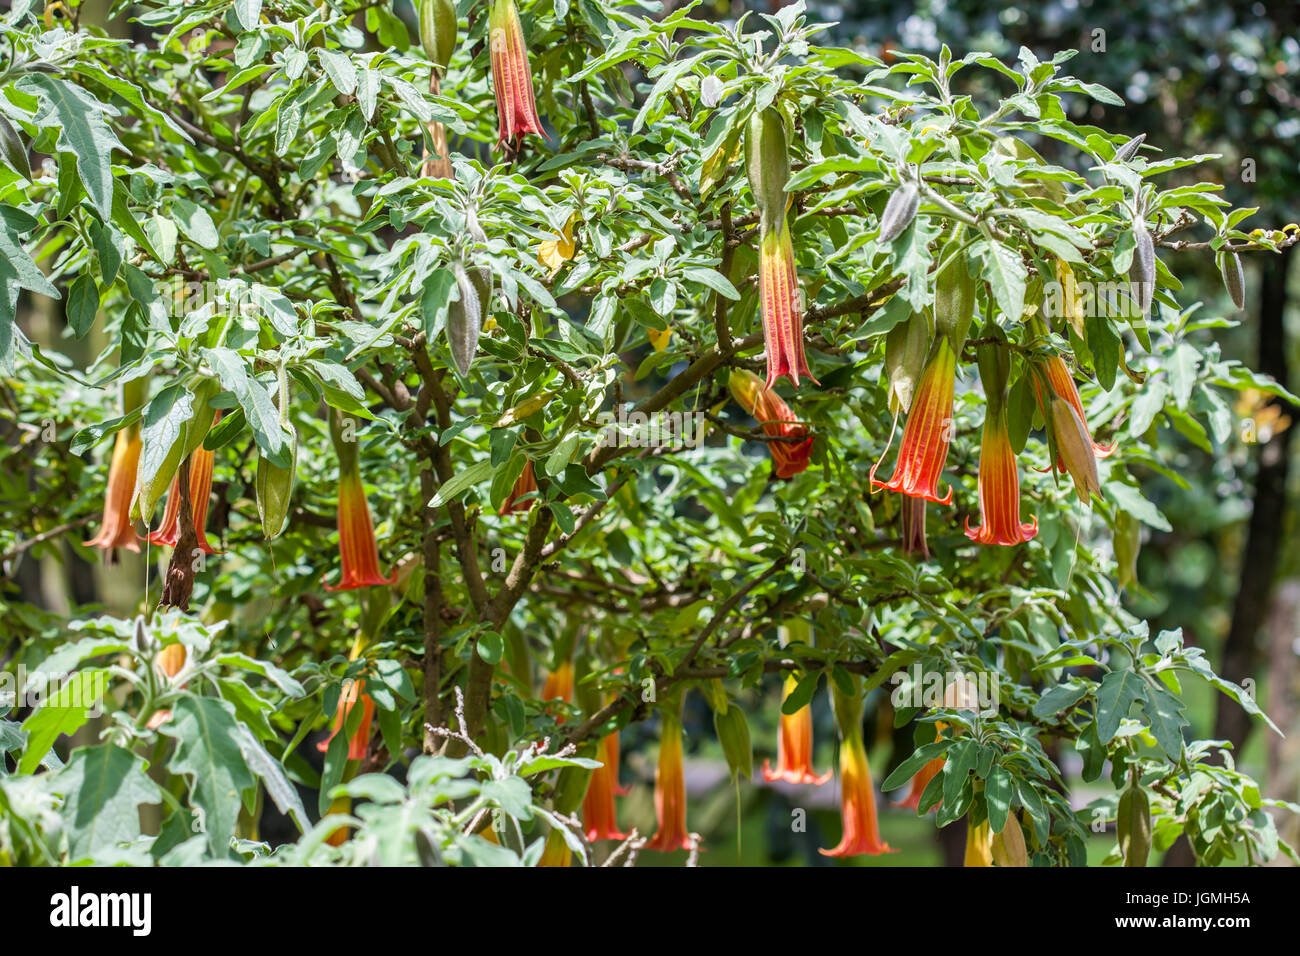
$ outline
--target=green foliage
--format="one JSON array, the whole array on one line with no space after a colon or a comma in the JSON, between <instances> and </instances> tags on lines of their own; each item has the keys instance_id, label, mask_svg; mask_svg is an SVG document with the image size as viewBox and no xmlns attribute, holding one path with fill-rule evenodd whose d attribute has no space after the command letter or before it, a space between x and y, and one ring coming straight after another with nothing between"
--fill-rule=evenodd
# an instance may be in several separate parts
<instances>
[{"instance_id":1,"label":"green foliage","mask_svg":"<svg viewBox=\"0 0 1300 956\"><path fill-rule=\"evenodd\" d=\"M205 447L217 456L211 535L226 549L193 568L192 614L164 608L137 558L107 572L114 613L41 611L17 588L2 592L10 664L107 683L103 720L52 696L19 722L0 718L0 862L536 865L554 832L580 863L597 862L568 805L600 762L584 756L598 738L650 716L670 692L698 686L714 703L716 736L732 777L752 774L749 703L777 713L777 672L798 675L786 714L814 700L822 681L847 693L864 674L874 711L914 731L916 746L884 780L894 790L937 755L946 764L920 798L939 825L1023 822L1033 863L1083 865L1091 825L1116 820L1120 791L1141 788L1157 852L1185 832L1203 863L1289 854L1254 784L1215 742L1194 739L1181 681L1206 681L1267 722L1249 693L1221 679L1178 632L1150 636L1117 581L1138 545L1133 527L1171 528L1139 478L1154 473L1187 486L1168 446L1172 435L1212 453L1233 440L1229 390L1292 395L1223 355L1214 334L1233 322L1179 301L1180 281L1159 254L1194 229L1207 257L1280 249L1290 234L1249 235L1214 184L1191 179L1208 156L1115 158L1128 137L1079 121L1073 103L1124 107L1115 91L1065 72L1074 51L1005 62L985 52L875 56L825 44L799 4L734 25L693 18L689 6L655 20L625 0L520 3L545 137L497 145L484 3L461 3L459 39L435 93L413 10L376 4L164 2L132 7L152 41L140 47L16 2L3 19L10 42L0 69L0 363L7 401L0 422L24 440L2 450L5 561L88 555L75 530L98 518L116 434L140 424L139 512L147 519L186 455ZM774 481L764 434L727 402L730 369L761 367L756 205L779 216L779 193L752 194L740 138L754 116L789 149L788 209L815 385L780 392L815 440L810 468ZM901 497L872 491L873 466L889 462L897 417L885 340L906 322L927 336L935 323L961 350L947 466L953 506L928 508L928 558L897 548ZM1020 464L1020 506L1039 532L1016 548L973 545L961 529L979 523L980 428L986 403L975 369L977 347L1006 350L1007 416ZM1117 451L1098 463L1102 496L1079 505L1034 396L1046 358L1061 355L1082 385L1088 428ZM341 507L331 408L356 454L389 587L337 591ZM910 696L920 673L988 678L999 695L987 714ZM1073 810L1060 744L1078 751L1089 783L1110 767L1115 794ZM65 303L52 334L17 321L22 292ZM302 835L273 846L258 833L265 793ZM1128 278L1150 232L1155 297L1148 316ZM580 679L571 700L542 699L541 675L575 660ZM425 173L439 123L451 146L452 179ZM499 513L530 464L536 488L525 513ZM661 411L698 423L694 441L650 428ZM378 733L349 748L367 722L358 694L372 702ZM179 642L184 666L168 677L157 654ZM274 478L277 497L265 526L257 495ZM305 739L332 727L319 762ZM140 407L117 395L145 386Z\"/></svg>"}]
</instances>

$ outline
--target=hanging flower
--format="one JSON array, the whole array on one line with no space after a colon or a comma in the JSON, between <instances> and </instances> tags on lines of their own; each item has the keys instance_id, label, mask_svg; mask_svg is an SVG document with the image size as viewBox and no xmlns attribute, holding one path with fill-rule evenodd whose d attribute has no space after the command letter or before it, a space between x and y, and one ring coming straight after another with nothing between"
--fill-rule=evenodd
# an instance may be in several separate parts
<instances>
[{"instance_id":1,"label":"hanging flower","mask_svg":"<svg viewBox=\"0 0 1300 956\"><path fill-rule=\"evenodd\" d=\"M190 497L193 525L197 536L198 546L203 553L209 555L222 553L211 547L206 537L205 525L211 491L215 454L199 445L190 456ZM148 535L148 540L155 545L175 547L179 539L179 514L180 508L179 469L169 488L163 520L160 527ZM221 419L219 410L213 424Z\"/></svg>"},{"instance_id":2,"label":"hanging flower","mask_svg":"<svg viewBox=\"0 0 1300 956\"><path fill-rule=\"evenodd\" d=\"M489 42L492 73L499 120L499 143L505 143L530 132L545 136L536 112L532 76L520 20L514 0L493 0L489 16L490 37Z\"/></svg>"},{"instance_id":3,"label":"hanging flower","mask_svg":"<svg viewBox=\"0 0 1300 956\"><path fill-rule=\"evenodd\" d=\"M1038 526L1036 517L1027 523L1020 523L1020 492L1016 457L1010 441L1005 405L990 399L983 428L978 487L982 526L973 530L967 517L965 532L969 539L981 544L1012 546L1031 540L1037 534Z\"/></svg>"},{"instance_id":4,"label":"hanging flower","mask_svg":"<svg viewBox=\"0 0 1300 956\"><path fill-rule=\"evenodd\" d=\"M932 347L930 356L917 388L907 419L894 473L887 483L874 479L879 462L870 470L871 485L941 504L948 504L953 496L951 486L943 497L939 497L937 489L951 439L956 356L954 350L946 335L940 334Z\"/></svg>"},{"instance_id":5,"label":"hanging flower","mask_svg":"<svg viewBox=\"0 0 1300 956\"><path fill-rule=\"evenodd\" d=\"M1059 355L1051 355L1041 366L1049 387L1054 395L1065 401L1075 412L1087 433L1087 418L1077 386L1064 361ZM1106 458L1115 452L1117 445L1103 446L1096 442L1089 433L1088 439L1097 458ZM1044 407L1043 390L1038 376L1031 376L1038 404L1044 418L1048 417L1048 409ZM1057 467L1064 471L1063 465Z\"/></svg>"},{"instance_id":6,"label":"hanging flower","mask_svg":"<svg viewBox=\"0 0 1300 956\"><path fill-rule=\"evenodd\" d=\"M806 470L810 462L814 439L805 425L799 423L790 407L756 375L744 369L734 369L729 378L729 388L734 398L762 427L766 435L773 438L803 438L798 442L770 441L766 443L773 459L775 476L781 479L787 479Z\"/></svg>"},{"instance_id":7,"label":"hanging flower","mask_svg":"<svg viewBox=\"0 0 1300 956\"><path fill-rule=\"evenodd\" d=\"M765 782L783 780L789 783L820 786L832 778L831 770L819 776L813 768L813 755L812 710L810 704L806 704L793 714L781 713L779 718L778 759L776 771L771 769L768 760L764 761L762 772ZM785 680L783 699L788 699L799 683L792 673Z\"/></svg>"},{"instance_id":8,"label":"hanging flower","mask_svg":"<svg viewBox=\"0 0 1300 956\"><path fill-rule=\"evenodd\" d=\"M370 512L360 472L356 438L343 435L342 414L335 411L330 416L331 435L339 460L339 475L337 519L339 534L339 547L342 569L338 585L326 585L326 591L342 590L394 584L396 574L385 577L380 570L377 546Z\"/></svg>"},{"instance_id":9,"label":"hanging flower","mask_svg":"<svg viewBox=\"0 0 1300 956\"><path fill-rule=\"evenodd\" d=\"M901 548L904 555L920 554L925 561L929 559L925 520L926 503L925 499L900 495L902 500L900 513L901 535Z\"/></svg>"},{"instance_id":10,"label":"hanging flower","mask_svg":"<svg viewBox=\"0 0 1300 956\"><path fill-rule=\"evenodd\" d=\"M571 702L574 688L574 667L572 661L565 660L558 666L556 670L548 674L545 680L541 700L550 700L559 699L566 702Z\"/></svg>"},{"instance_id":11,"label":"hanging flower","mask_svg":"<svg viewBox=\"0 0 1300 956\"><path fill-rule=\"evenodd\" d=\"M655 805L658 829L655 835L646 845L647 849L669 852L679 849L691 849L692 837L687 828L686 820L687 800L684 776L682 730L679 710L680 700L666 702L661 708L662 727L658 763L655 779Z\"/></svg>"},{"instance_id":12,"label":"hanging flower","mask_svg":"<svg viewBox=\"0 0 1300 956\"><path fill-rule=\"evenodd\" d=\"M612 734L602 739L600 744L602 765L593 771L583 803L583 819L588 841L593 842L600 840L624 840L627 835L619 830L614 797L617 791L618 771L618 754L616 734ZM611 756L609 742L613 741L613 760Z\"/></svg>"},{"instance_id":13,"label":"hanging flower","mask_svg":"<svg viewBox=\"0 0 1300 956\"><path fill-rule=\"evenodd\" d=\"M523 470L515 482L510 493L500 506L499 515L505 516L514 513L525 513L533 507L537 500L535 496L521 502L520 499L529 494L538 490L532 461L528 459Z\"/></svg>"},{"instance_id":14,"label":"hanging flower","mask_svg":"<svg viewBox=\"0 0 1300 956\"><path fill-rule=\"evenodd\" d=\"M761 236L760 243L759 272L761 304L764 328L767 366L766 386L770 388L784 374L798 387L801 375L816 383L808 367L803 344L803 320L793 246L788 224L783 219L778 228Z\"/></svg>"},{"instance_id":15,"label":"hanging flower","mask_svg":"<svg viewBox=\"0 0 1300 956\"><path fill-rule=\"evenodd\" d=\"M155 660L155 669L159 675L170 681L180 673L185 664L187 657L186 646L178 642L166 646L158 654ZM155 729L171 719L171 710L162 709L152 714L147 724L148 729Z\"/></svg>"},{"instance_id":16,"label":"hanging flower","mask_svg":"<svg viewBox=\"0 0 1300 956\"><path fill-rule=\"evenodd\" d=\"M1099 495L1101 490L1095 455L1086 425L1076 411L1067 401L1055 396L1051 399L1049 421L1058 455L1057 467L1070 475L1079 499L1087 505L1094 494Z\"/></svg>"},{"instance_id":17,"label":"hanging flower","mask_svg":"<svg viewBox=\"0 0 1300 956\"><path fill-rule=\"evenodd\" d=\"M110 552L117 548L125 548L137 553L140 549L130 516L131 502L134 494L138 463L142 447L138 424L132 424L117 432L110 466L101 526L98 534L83 544Z\"/></svg>"},{"instance_id":18,"label":"hanging flower","mask_svg":"<svg viewBox=\"0 0 1300 956\"><path fill-rule=\"evenodd\" d=\"M859 855L876 855L895 851L880 839L875 794L863 738L861 724L864 702L859 677L853 675L854 695L845 694L836 682L831 682L835 713L841 739L841 809L843 832L841 842L832 850L820 849L822 855L843 857Z\"/></svg>"},{"instance_id":19,"label":"hanging flower","mask_svg":"<svg viewBox=\"0 0 1300 956\"><path fill-rule=\"evenodd\" d=\"M328 738L317 745L319 752L325 753L334 737L345 727L349 716L359 697L363 708L360 724L349 740L347 756L349 760L360 760L365 758L368 748L375 709L375 705L370 695L363 693L364 680L352 680L347 682L336 709L331 732Z\"/></svg>"},{"instance_id":20,"label":"hanging flower","mask_svg":"<svg viewBox=\"0 0 1300 956\"><path fill-rule=\"evenodd\" d=\"M618 769L621 765L619 732L615 731L603 738L604 760L613 768L612 777L613 792L617 796L628 796L631 792L631 788L620 784Z\"/></svg>"},{"instance_id":21,"label":"hanging flower","mask_svg":"<svg viewBox=\"0 0 1300 956\"><path fill-rule=\"evenodd\" d=\"M989 822L986 818L979 825L973 825L968 821L964 861L964 867L993 867L993 838Z\"/></svg>"}]
</instances>

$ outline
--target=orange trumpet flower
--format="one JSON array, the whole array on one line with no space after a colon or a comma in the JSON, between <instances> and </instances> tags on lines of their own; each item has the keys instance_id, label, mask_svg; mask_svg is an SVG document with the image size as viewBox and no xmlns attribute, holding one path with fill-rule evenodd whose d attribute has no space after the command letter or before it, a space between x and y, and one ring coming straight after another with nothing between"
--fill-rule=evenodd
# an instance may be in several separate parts
<instances>
[{"instance_id":1,"label":"orange trumpet flower","mask_svg":"<svg viewBox=\"0 0 1300 956\"><path fill-rule=\"evenodd\" d=\"M793 246L788 224L783 217L779 227L763 234L760 240L759 277L767 363L766 387L771 388L782 375L788 376L797 389L801 375L817 383L809 370L803 345L803 319Z\"/></svg>"},{"instance_id":2,"label":"orange trumpet flower","mask_svg":"<svg viewBox=\"0 0 1300 956\"><path fill-rule=\"evenodd\" d=\"M646 845L647 849L669 852L679 849L691 849L693 838L687 828L686 819L687 801L683 763L682 727L678 710L680 701L666 703L661 709L662 723L658 763L655 779L655 803L658 831Z\"/></svg>"},{"instance_id":3,"label":"orange trumpet flower","mask_svg":"<svg viewBox=\"0 0 1300 956\"><path fill-rule=\"evenodd\" d=\"M536 112L532 76L521 24L514 0L493 0L489 15L489 42L491 66L499 119L499 144L508 142L527 133L538 133L545 136Z\"/></svg>"},{"instance_id":4,"label":"orange trumpet flower","mask_svg":"<svg viewBox=\"0 0 1300 956\"><path fill-rule=\"evenodd\" d=\"M907 419L894 473L889 482L879 482L875 477L879 462L871 469L870 478L873 488L880 487L912 497L947 505L952 500L952 487L940 498L937 489L951 440L956 358L954 350L946 335L940 334L936 339L915 394Z\"/></svg>"},{"instance_id":5,"label":"orange trumpet flower","mask_svg":"<svg viewBox=\"0 0 1300 956\"><path fill-rule=\"evenodd\" d=\"M860 678L854 677L855 693L851 696L844 693L834 681L831 685L837 722L841 737L841 809L843 832L841 842L831 850L821 849L819 853L828 856L876 855L895 851L880 838L874 789L863 738L861 723L864 700L860 690Z\"/></svg>"},{"instance_id":6,"label":"orange trumpet flower","mask_svg":"<svg viewBox=\"0 0 1300 956\"><path fill-rule=\"evenodd\" d=\"M100 532L83 544L111 552L118 548L124 548L138 553L140 549L130 516L131 502L134 494L138 463L142 448L138 423L118 430L115 440L114 450L110 465Z\"/></svg>"},{"instance_id":7,"label":"orange trumpet flower","mask_svg":"<svg viewBox=\"0 0 1300 956\"><path fill-rule=\"evenodd\" d=\"M1051 391L1071 407L1087 431L1087 418L1077 386L1064 361L1059 355L1051 355L1041 366ZM1117 445L1104 446L1096 442L1089 432L1089 441L1097 458L1106 458L1115 452ZM1049 412L1044 403L1044 397L1038 376L1031 377L1040 410L1045 420L1049 417ZM1058 463L1058 469L1065 470L1064 463Z\"/></svg>"},{"instance_id":8,"label":"orange trumpet flower","mask_svg":"<svg viewBox=\"0 0 1300 956\"><path fill-rule=\"evenodd\" d=\"M509 495L503 502L499 510L499 515L503 516L514 513L525 513L532 508L537 500L536 496L529 498L525 501L519 502L521 498L530 493L539 490L536 482L533 462L529 459L520 475L516 480Z\"/></svg>"},{"instance_id":9,"label":"orange trumpet flower","mask_svg":"<svg viewBox=\"0 0 1300 956\"><path fill-rule=\"evenodd\" d=\"M828 781L832 775L831 770L819 776L813 768L813 742L811 705L805 705L791 715L781 712L778 742L778 759L776 771L770 768L769 762L765 759L762 771L764 780L770 782L781 780L791 783L821 785ZM783 699L788 698L798 684L798 680L791 674L785 680Z\"/></svg>"},{"instance_id":10,"label":"orange trumpet flower","mask_svg":"<svg viewBox=\"0 0 1300 956\"><path fill-rule=\"evenodd\" d=\"M342 416L335 411L330 418L331 434L339 460L339 474L337 519L339 534L339 547L342 569L339 584L326 586L326 591L343 590L393 584L396 580L396 573L386 577L380 572L377 546L370 512L360 473L356 440L354 436L349 439L342 434Z\"/></svg>"},{"instance_id":11,"label":"orange trumpet flower","mask_svg":"<svg viewBox=\"0 0 1300 956\"><path fill-rule=\"evenodd\" d=\"M773 438L806 438L799 442L776 441L766 442L774 463L774 472L778 478L787 479L806 470L810 461L814 439L805 425L799 423L790 407L756 375L744 369L734 369L729 378L729 388L734 398L762 427L766 435Z\"/></svg>"},{"instance_id":12,"label":"orange trumpet flower","mask_svg":"<svg viewBox=\"0 0 1300 956\"><path fill-rule=\"evenodd\" d=\"M359 697L363 708L360 725L348 741L348 760L360 760L365 758L370 738L375 705L370 695L363 693L364 680L354 680L347 683L339 701L334 717L332 729L329 737L317 745L319 752L325 753L334 737L345 727L349 716Z\"/></svg>"},{"instance_id":13,"label":"orange trumpet flower","mask_svg":"<svg viewBox=\"0 0 1300 956\"><path fill-rule=\"evenodd\" d=\"M206 536L205 526L211 491L215 454L199 445L190 456L189 487L193 522L200 550L209 555L221 553L210 546ZM179 539L179 522L180 502L179 469L170 486L162 523L159 528L148 535L150 543L163 546L175 547ZM217 411L213 424L220 420L221 411Z\"/></svg>"},{"instance_id":14,"label":"orange trumpet flower","mask_svg":"<svg viewBox=\"0 0 1300 956\"><path fill-rule=\"evenodd\" d=\"M626 834L619 830L614 797L617 791L618 771L618 755L616 733L602 739L600 746L602 765L593 771L583 803L583 819L588 841L626 839ZM612 761L609 744L612 740L614 745Z\"/></svg>"},{"instance_id":15,"label":"orange trumpet flower","mask_svg":"<svg viewBox=\"0 0 1300 956\"><path fill-rule=\"evenodd\" d=\"M1000 400L990 398L983 428L978 487L982 526L973 530L967 517L965 534L971 540L981 544L1011 546L1031 540L1037 534L1038 526L1036 517L1027 523L1020 523L1020 492L1016 459L1010 440L1005 408Z\"/></svg>"}]
</instances>

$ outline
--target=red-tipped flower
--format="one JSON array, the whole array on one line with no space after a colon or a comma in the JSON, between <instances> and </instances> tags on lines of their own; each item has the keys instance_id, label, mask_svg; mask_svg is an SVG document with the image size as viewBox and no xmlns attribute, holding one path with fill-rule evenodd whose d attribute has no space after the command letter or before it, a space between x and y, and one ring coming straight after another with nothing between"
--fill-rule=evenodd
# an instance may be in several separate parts
<instances>
[{"instance_id":1,"label":"red-tipped flower","mask_svg":"<svg viewBox=\"0 0 1300 956\"><path fill-rule=\"evenodd\" d=\"M111 552L118 547L137 552L140 550L130 516L131 502L134 494L138 463L142 446L138 425L130 425L117 433L109 471L102 522L99 533L83 544Z\"/></svg>"},{"instance_id":2,"label":"red-tipped flower","mask_svg":"<svg viewBox=\"0 0 1300 956\"><path fill-rule=\"evenodd\" d=\"M843 832L841 842L831 850L821 849L820 853L830 856L876 855L895 851L880 839L875 794L861 729L862 710L864 702L859 679L854 678L855 691L853 695L845 694L835 681L831 686L837 723L841 737L841 809Z\"/></svg>"},{"instance_id":3,"label":"red-tipped flower","mask_svg":"<svg viewBox=\"0 0 1300 956\"><path fill-rule=\"evenodd\" d=\"M614 796L617 792L618 772L618 752L616 735L608 735L600 743L602 765L593 771L583 803L583 820L588 841L627 839L626 834L619 830ZM611 739L614 743L612 761L610 744Z\"/></svg>"},{"instance_id":4,"label":"red-tipped flower","mask_svg":"<svg viewBox=\"0 0 1300 956\"><path fill-rule=\"evenodd\" d=\"M787 479L806 470L810 461L814 439L805 425L799 423L790 407L756 375L743 369L734 369L729 377L729 388L734 398L762 427L767 436L775 438L797 438L801 441L771 441L766 443L773 458L775 475L779 478Z\"/></svg>"},{"instance_id":5,"label":"red-tipped flower","mask_svg":"<svg viewBox=\"0 0 1300 956\"><path fill-rule=\"evenodd\" d=\"M798 387L801 375L816 383L808 367L803 345L803 321L793 247L788 224L783 217L778 228L762 235L760 242L759 271L762 313L765 339L767 367L766 386L770 388L784 374Z\"/></svg>"},{"instance_id":6,"label":"red-tipped flower","mask_svg":"<svg viewBox=\"0 0 1300 956\"><path fill-rule=\"evenodd\" d=\"M503 502L498 513L503 516L515 513L525 513L533 507L537 500L535 496L521 502L519 499L530 493L538 491L533 464L529 459L520 475L516 480L509 495Z\"/></svg>"},{"instance_id":7,"label":"red-tipped flower","mask_svg":"<svg viewBox=\"0 0 1300 956\"><path fill-rule=\"evenodd\" d=\"M983 428L978 487L982 526L973 530L967 517L965 533L968 538L980 544L1012 546L1031 540L1037 534L1038 524L1036 518L1027 523L1020 522L1020 495L1017 462L1010 440L1005 408L1001 402L990 398Z\"/></svg>"},{"instance_id":8,"label":"red-tipped flower","mask_svg":"<svg viewBox=\"0 0 1300 956\"><path fill-rule=\"evenodd\" d=\"M221 553L210 546L206 536L205 527L213 476L214 462L214 453L205 449L200 445L190 456L190 499L192 510L192 519L200 550L209 555ZM178 471L171 484L161 526L148 535L148 540L155 545L175 547L179 539L179 522L180 500Z\"/></svg>"},{"instance_id":9,"label":"red-tipped flower","mask_svg":"<svg viewBox=\"0 0 1300 956\"><path fill-rule=\"evenodd\" d=\"M493 0L489 16L490 38L490 58L499 119L499 143L505 143L527 133L537 133L545 136L536 112L532 76L518 12L514 0Z\"/></svg>"},{"instance_id":10,"label":"red-tipped flower","mask_svg":"<svg viewBox=\"0 0 1300 956\"><path fill-rule=\"evenodd\" d=\"M339 584L326 586L327 591L341 590L393 584L397 578L395 574L385 577L380 570L377 547L368 504L360 474L341 474L339 481L338 510L339 546L342 568Z\"/></svg>"},{"instance_id":11,"label":"red-tipped flower","mask_svg":"<svg viewBox=\"0 0 1300 956\"><path fill-rule=\"evenodd\" d=\"M660 746L655 779L655 805L658 829L653 838L646 844L646 848L665 852L692 848L692 839L686 824L687 804L683 760L682 728L679 715L675 708L679 703L670 702L661 708L662 722Z\"/></svg>"},{"instance_id":12,"label":"red-tipped flower","mask_svg":"<svg viewBox=\"0 0 1300 956\"><path fill-rule=\"evenodd\" d=\"M871 469L871 484L912 497L947 505L951 501L952 489L940 498L937 489L951 439L956 356L947 336L940 334L936 340L916 391L908 416L893 476L886 484L874 478L879 463Z\"/></svg>"},{"instance_id":13,"label":"red-tipped flower","mask_svg":"<svg viewBox=\"0 0 1300 956\"><path fill-rule=\"evenodd\" d=\"M363 708L360 724L349 740L348 760L360 760L365 758L371 733L371 728L375 710L375 703L369 695L362 692L364 680L355 680L348 683L339 701L329 738L317 745L321 753L326 752L331 741L346 725L349 716L359 697Z\"/></svg>"},{"instance_id":14,"label":"red-tipped flower","mask_svg":"<svg viewBox=\"0 0 1300 956\"><path fill-rule=\"evenodd\" d=\"M344 435L341 413L333 412L330 419L331 435L339 460L339 477L337 519L339 535L339 547L342 569L338 585L326 586L326 590L341 590L393 584L396 580L396 572L386 578L380 570L377 546L369 507L360 473L356 435Z\"/></svg>"},{"instance_id":15,"label":"red-tipped flower","mask_svg":"<svg viewBox=\"0 0 1300 956\"><path fill-rule=\"evenodd\" d=\"M1057 355L1053 355L1041 364L1049 386L1055 395L1067 402L1087 429L1087 417L1076 384L1063 359ZM1049 409L1045 406L1041 387L1037 375L1031 377L1039 407L1045 419L1049 416ZM1116 449L1117 445L1104 446L1098 443L1089 436L1095 456L1101 459L1110 456ZM1064 470L1063 464L1058 464L1059 469Z\"/></svg>"},{"instance_id":16,"label":"red-tipped flower","mask_svg":"<svg viewBox=\"0 0 1300 956\"><path fill-rule=\"evenodd\" d=\"M805 705L791 715L781 713L779 721L778 752L777 768L773 770L765 759L762 771L764 780L768 782L783 780L789 783L822 785L832 777L831 770L818 776L813 767L813 741L811 705ZM798 680L791 674L785 681L783 700L788 698L798 684Z\"/></svg>"}]
</instances>

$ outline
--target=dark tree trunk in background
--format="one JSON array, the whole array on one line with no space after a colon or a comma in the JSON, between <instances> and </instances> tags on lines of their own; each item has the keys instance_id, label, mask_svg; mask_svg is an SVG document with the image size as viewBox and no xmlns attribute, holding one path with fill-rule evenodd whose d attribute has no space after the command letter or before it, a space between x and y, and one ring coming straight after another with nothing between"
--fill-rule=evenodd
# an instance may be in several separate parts
<instances>
[{"instance_id":1,"label":"dark tree trunk in background","mask_svg":"<svg viewBox=\"0 0 1300 956\"><path fill-rule=\"evenodd\" d=\"M1239 684L1250 678L1259 686L1262 655L1258 638L1268 617L1270 598L1278 569L1286 515L1289 453L1294 424L1255 448L1257 467L1253 504L1231 622L1217 671L1222 677ZM1259 354L1256 369L1289 388L1288 362L1285 323L1288 275L1294 247L1289 247L1276 259L1264 256L1259 315ZM1229 740L1238 755L1256 721L1232 698L1216 694L1216 712L1213 738ZM1163 866L1192 866L1195 861L1188 841L1181 836L1164 857ZM1294 423L1300 411L1277 399Z\"/></svg>"},{"instance_id":2,"label":"dark tree trunk in background","mask_svg":"<svg viewBox=\"0 0 1300 956\"><path fill-rule=\"evenodd\" d=\"M1291 438L1296 425L1291 426L1256 448L1257 470L1253 505L1231 624L1218 671L1220 675L1238 684L1249 678L1259 683L1258 669L1262 657L1257 639L1267 618L1271 595L1278 568L1285 521ZM1287 280L1294 247L1286 249L1277 260L1263 259L1264 272L1261 286L1258 371L1269 375L1285 387L1289 387L1287 348L1284 322L1287 300ZM1234 701L1219 694L1213 737L1230 741L1239 753L1256 721ZM1288 407L1284 410L1294 422L1300 409Z\"/></svg>"}]
</instances>

